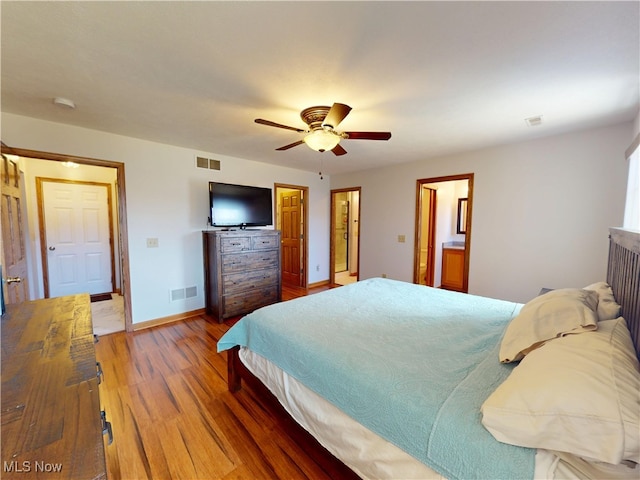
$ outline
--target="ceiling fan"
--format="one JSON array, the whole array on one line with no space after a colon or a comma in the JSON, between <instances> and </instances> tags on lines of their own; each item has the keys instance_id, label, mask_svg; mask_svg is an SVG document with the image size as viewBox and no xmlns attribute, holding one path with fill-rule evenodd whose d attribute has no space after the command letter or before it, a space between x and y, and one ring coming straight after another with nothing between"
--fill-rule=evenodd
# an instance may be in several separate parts
<instances>
[{"instance_id":1,"label":"ceiling fan","mask_svg":"<svg viewBox=\"0 0 640 480\"><path fill-rule=\"evenodd\" d=\"M304 109L300 114L303 121L308 125L308 129L303 129L280 124L265 119L255 119L256 123L269 126L291 130L307 135L301 140L275 149L281 151L306 143L309 148L319 152L324 152L330 150L337 156L343 155L348 152L338 143L343 139L380 140L388 140L392 137L390 132L340 132L335 129L351 111L351 106L335 102L332 107L324 106L315 106Z\"/></svg>"}]
</instances>

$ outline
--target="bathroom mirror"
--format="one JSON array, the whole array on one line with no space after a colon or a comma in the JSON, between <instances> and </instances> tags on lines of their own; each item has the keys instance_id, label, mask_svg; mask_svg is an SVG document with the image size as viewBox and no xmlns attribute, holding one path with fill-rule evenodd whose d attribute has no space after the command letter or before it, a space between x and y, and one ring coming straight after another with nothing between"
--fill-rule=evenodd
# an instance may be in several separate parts
<instances>
[{"instance_id":1,"label":"bathroom mirror","mask_svg":"<svg viewBox=\"0 0 640 480\"><path fill-rule=\"evenodd\" d=\"M468 198L458 198L457 222L457 231L456 229L457 234L466 234L467 216L467 210Z\"/></svg>"}]
</instances>

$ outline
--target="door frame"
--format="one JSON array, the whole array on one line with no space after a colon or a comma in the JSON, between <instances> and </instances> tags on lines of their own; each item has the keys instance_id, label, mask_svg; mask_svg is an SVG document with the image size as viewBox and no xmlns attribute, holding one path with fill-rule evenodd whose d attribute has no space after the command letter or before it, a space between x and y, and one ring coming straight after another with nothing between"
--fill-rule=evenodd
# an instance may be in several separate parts
<instances>
[{"instance_id":1,"label":"door frame","mask_svg":"<svg viewBox=\"0 0 640 480\"><path fill-rule=\"evenodd\" d=\"M467 225L465 239L464 271L463 282L463 292L468 292L468 287L469 267L472 226L473 194L474 188L474 173L463 174L418 179L416 183L416 210L415 225L414 248L414 283L418 283L417 280L419 275L420 259L420 240L422 209L421 195L422 185L426 184L462 180L468 180ZM435 236L435 228L433 233Z\"/></svg>"},{"instance_id":2,"label":"door frame","mask_svg":"<svg viewBox=\"0 0 640 480\"><path fill-rule=\"evenodd\" d=\"M361 186L336 189L332 189L330 192L330 248L329 275L329 281L330 285L335 285L335 258L336 254L335 239L335 234L336 216L335 212L336 202L336 194L347 192L358 192L358 225L357 248L357 258L358 270L356 278L357 282L360 277L360 250L361 215L362 195Z\"/></svg>"},{"instance_id":3,"label":"door frame","mask_svg":"<svg viewBox=\"0 0 640 480\"><path fill-rule=\"evenodd\" d=\"M106 188L107 196L107 207L110 255L110 271L112 290L113 291L115 276L115 263L114 240L111 191L111 184L91 181L74 180L62 178L36 177L36 189L40 243L43 279L44 294L45 298L49 298L50 294L49 287L49 263L47 249L47 235L45 217L45 213L44 182L57 183L62 183L78 185L89 185Z\"/></svg>"},{"instance_id":4,"label":"door frame","mask_svg":"<svg viewBox=\"0 0 640 480\"><path fill-rule=\"evenodd\" d=\"M274 196L273 194L274 209L278 219L281 218L278 200L279 196L278 189L297 190L302 192L302 218L303 226L302 233L303 237L300 243L302 254L302 262L301 283L300 288L307 288L308 282L308 242L309 232L308 209L309 187L289 184L278 183L274 183Z\"/></svg>"},{"instance_id":5,"label":"door frame","mask_svg":"<svg viewBox=\"0 0 640 480\"><path fill-rule=\"evenodd\" d=\"M130 269L127 222L125 168L125 163L70 155L38 151L13 147L9 147L2 143L2 152L28 158L61 162L72 162L84 165L112 168L116 168L116 192L118 205L118 238L121 270L120 275L121 288L124 301L125 331L133 332L131 300Z\"/></svg>"}]
</instances>

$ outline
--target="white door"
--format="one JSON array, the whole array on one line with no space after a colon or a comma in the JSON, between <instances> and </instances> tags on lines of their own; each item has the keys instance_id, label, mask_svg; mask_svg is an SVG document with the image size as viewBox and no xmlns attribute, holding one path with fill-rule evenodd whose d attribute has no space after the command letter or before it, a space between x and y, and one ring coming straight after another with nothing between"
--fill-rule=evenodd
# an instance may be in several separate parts
<instances>
[{"instance_id":1,"label":"white door","mask_svg":"<svg viewBox=\"0 0 640 480\"><path fill-rule=\"evenodd\" d=\"M42 182L42 191L44 211L45 243L43 247L46 259L49 297L54 297L86 292L91 294L108 293L113 291L113 274L110 217L110 185L102 184L48 180Z\"/></svg>"}]
</instances>

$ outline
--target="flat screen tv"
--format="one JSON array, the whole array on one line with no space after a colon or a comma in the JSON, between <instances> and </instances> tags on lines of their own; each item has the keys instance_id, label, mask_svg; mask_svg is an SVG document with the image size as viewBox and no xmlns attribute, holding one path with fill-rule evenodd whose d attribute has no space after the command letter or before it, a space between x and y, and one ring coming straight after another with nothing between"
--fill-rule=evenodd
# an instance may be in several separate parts
<instances>
[{"instance_id":1,"label":"flat screen tv","mask_svg":"<svg viewBox=\"0 0 640 480\"><path fill-rule=\"evenodd\" d=\"M272 190L268 188L213 182L209 182L210 218L210 224L215 227L237 227L241 228L273 225L272 205Z\"/></svg>"}]
</instances>

